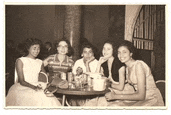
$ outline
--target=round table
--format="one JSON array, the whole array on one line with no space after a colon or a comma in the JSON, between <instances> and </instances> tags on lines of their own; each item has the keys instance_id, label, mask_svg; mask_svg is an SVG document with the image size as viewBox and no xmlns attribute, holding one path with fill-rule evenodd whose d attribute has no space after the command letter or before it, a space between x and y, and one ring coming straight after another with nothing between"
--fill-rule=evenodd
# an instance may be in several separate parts
<instances>
[{"instance_id":1,"label":"round table","mask_svg":"<svg viewBox=\"0 0 171 115\"><path fill-rule=\"evenodd\" d=\"M111 92L110 91L108 88L108 86L105 90L101 91L97 91L93 90L93 87L87 87L83 88L70 89L70 88L65 89L61 89L59 88L56 93L64 94L63 95L62 104L64 107L65 101L65 95L72 95L81 96L85 96L88 95L86 96L93 95L103 95L107 93L107 92Z\"/></svg>"}]
</instances>

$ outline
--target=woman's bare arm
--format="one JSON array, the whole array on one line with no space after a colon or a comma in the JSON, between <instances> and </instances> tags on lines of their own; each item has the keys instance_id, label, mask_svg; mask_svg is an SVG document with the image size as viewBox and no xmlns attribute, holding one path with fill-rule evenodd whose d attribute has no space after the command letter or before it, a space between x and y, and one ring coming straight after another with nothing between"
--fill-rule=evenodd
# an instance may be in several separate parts
<instances>
[{"instance_id":1,"label":"woman's bare arm","mask_svg":"<svg viewBox=\"0 0 171 115\"><path fill-rule=\"evenodd\" d=\"M146 91L146 80L145 71L142 64L141 63L137 63L136 67L135 68L135 74L137 77L137 91L135 93L131 94L123 94L119 95L112 93L108 93L105 95L107 100L119 99L124 100L143 100L145 99Z\"/></svg>"},{"instance_id":2,"label":"woman's bare arm","mask_svg":"<svg viewBox=\"0 0 171 115\"><path fill-rule=\"evenodd\" d=\"M105 63L104 62L108 60L108 59L104 57L100 57L100 58L97 65L96 72L98 73L102 73L102 71L101 68L102 70L101 64Z\"/></svg>"},{"instance_id":3,"label":"woman's bare arm","mask_svg":"<svg viewBox=\"0 0 171 115\"><path fill-rule=\"evenodd\" d=\"M95 57L94 56L90 58L92 59L86 61L85 65L86 67L86 72L91 72L89 65L94 59L95 61Z\"/></svg>"},{"instance_id":4,"label":"woman's bare arm","mask_svg":"<svg viewBox=\"0 0 171 115\"><path fill-rule=\"evenodd\" d=\"M119 72L119 84L112 83L111 86L112 88L122 91L124 89L125 79L125 66L123 66L118 70Z\"/></svg>"},{"instance_id":5,"label":"woman's bare arm","mask_svg":"<svg viewBox=\"0 0 171 115\"><path fill-rule=\"evenodd\" d=\"M50 62L48 62L51 57L50 55L48 58L47 56L47 58L43 60L43 64L45 68L49 63Z\"/></svg>"},{"instance_id":6,"label":"woman's bare arm","mask_svg":"<svg viewBox=\"0 0 171 115\"><path fill-rule=\"evenodd\" d=\"M35 90L37 90L37 86L35 86L25 81L23 71L23 64L21 60L19 59L17 59L16 64L16 69L18 76L19 83L24 86L31 88Z\"/></svg>"},{"instance_id":7,"label":"woman's bare arm","mask_svg":"<svg viewBox=\"0 0 171 115\"><path fill-rule=\"evenodd\" d=\"M47 73L46 72L44 68L44 64L42 62L41 68L41 72Z\"/></svg>"}]
</instances>

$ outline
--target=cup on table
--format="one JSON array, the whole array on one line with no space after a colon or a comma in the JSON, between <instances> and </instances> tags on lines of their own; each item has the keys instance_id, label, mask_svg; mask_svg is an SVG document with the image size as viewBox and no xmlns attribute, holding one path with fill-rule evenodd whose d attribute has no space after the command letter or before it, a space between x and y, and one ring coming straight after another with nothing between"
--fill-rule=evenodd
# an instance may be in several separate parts
<instances>
[{"instance_id":1,"label":"cup on table","mask_svg":"<svg viewBox=\"0 0 171 115\"><path fill-rule=\"evenodd\" d=\"M68 75L68 79L67 79L70 84L73 80L73 76L72 72L69 72Z\"/></svg>"},{"instance_id":2,"label":"cup on table","mask_svg":"<svg viewBox=\"0 0 171 115\"><path fill-rule=\"evenodd\" d=\"M102 91L106 89L106 77L100 77L102 78L93 79L93 90L100 91Z\"/></svg>"},{"instance_id":3,"label":"cup on table","mask_svg":"<svg viewBox=\"0 0 171 115\"><path fill-rule=\"evenodd\" d=\"M92 78L89 76L87 76L87 82L89 87L92 87Z\"/></svg>"},{"instance_id":4,"label":"cup on table","mask_svg":"<svg viewBox=\"0 0 171 115\"><path fill-rule=\"evenodd\" d=\"M61 77L61 73L60 72L56 72L55 74L54 72L54 77L59 77L60 78Z\"/></svg>"},{"instance_id":5,"label":"cup on table","mask_svg":"<svg viewBox=\"0 0 171 115\"><path fill-rule=\"evenodd\" d=\"M81 76L74 75L74 81L79 81L80 77Z\"/></svg>"},{"instance_id":6,"label":"cup on table","mask_svg":"<svg viewBox=\"0 0 171 115\"><path fill-rule=\"evenodd\" d=\"M61 77L60 75L61 79L66 80L66 73L65 72L61 72Z\"/></svg>"},{"instance_id":7,"label":"cup on table","mask_svg":"<svg viewBox=\"0 0 171 115\"><path fill-rule=\"evenodd\" d=\"M82 75L83 79L83 83L86 84L88 80L87 81L88 75L86 74L84 74Z\"/></svg>"},{"instance_id":8,"label":"cup on table","mask_svg":"<svg viewBox=\"0 0 171 115\"><path fill-rule=\"evenodd\" d=\"M80 88L80 81L75 81L75 86L76 88Z\"/></svg>"},{"instance_id":9,"label":"cup on table","mask_svg":"<svg viewBox=\"0 0 171 115\"><path fill-rule=\"evenodd\" d=\"M80 81L80 88L84 88L85 80L83 76L82 76L79 81Z\"/></svg>"}]
</instances>

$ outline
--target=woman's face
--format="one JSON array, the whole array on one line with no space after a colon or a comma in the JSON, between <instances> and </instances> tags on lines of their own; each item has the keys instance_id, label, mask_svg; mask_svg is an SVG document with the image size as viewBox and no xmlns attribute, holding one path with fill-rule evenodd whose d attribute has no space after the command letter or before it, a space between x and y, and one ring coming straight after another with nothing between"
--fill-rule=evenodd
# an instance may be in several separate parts
<instances>
[{"instance_id":1,"label":"woman's face","mask_svg":"<svg viewBox=\"0 0 171 115\"><path fill-rule=\"evenodd\" d=\"M132 53L130 52L126 46L122 46L118 48L118 57L121 62L124 63L128 62L132 57Z\"/></svg>"},{"instance_id":2,"label":"woman's face","mask_svg":"<svg viewBox=\"0 0 171 115\"><path fill-rule=\"evenodd\" d=\"M68 53L68 44L64 41L60 41L57 48L58 53L64 55Z\"/></svg>"},{"instance_id":3,"label":"woman's face","mask_svg":"<svg viewBox=\"0 0 171 115\"><path fill-rule=\"evenodd\" d=\"M112 56L113 56L113 48L111 44L107 43L105 43L103 47L103 48L102 52L103 56L108 58Z\"/></svg>"},{"instance_id":4,"label":"woman's face","mask_svg":"<svg viewBox=\"0 0 171 115\"><path fill-rule=\"evenodd\" d=\"M30 56L36 58L38 55L40 51L40 45L38 44L34 44L36 45L32 45L28 50Z\"/></svg>"},{"instance_id":5,"label":"woman's face","mask_svg":"<svg viewBox=\"0 0 171 115\"><path fill-rule=\"evenodd\" d=\"M90 58L94 56L94 54L91 48L86 48L86 46L83 50L83 51L82 55L85 61L89 60Z\"/></svg>"}]
</instances>

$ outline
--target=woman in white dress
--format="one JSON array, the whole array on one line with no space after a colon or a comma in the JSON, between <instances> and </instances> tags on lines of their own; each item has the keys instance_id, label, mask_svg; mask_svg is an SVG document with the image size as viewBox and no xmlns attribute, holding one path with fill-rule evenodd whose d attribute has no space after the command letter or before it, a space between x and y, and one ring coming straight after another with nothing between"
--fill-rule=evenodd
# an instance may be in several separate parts
<instances>
[{"instance_id":1,"label":"woman in white dress","mask_svg":"<svg viewBox=\"0 0 171 115\"><path fill-rule=\"evenodd\" d=\"M10 89L7 95L6 100L6 106L25 106L48 107L53 107L61 106L61 104L56 97L52 96L53 97L48 97L44 94L44 90L47 84L43 82L39 82L38 80L38 76L40 72L45 72L45 69L44 71L42 60L36 58L38 55L40 51L40 40L39 40L35 38L29 38L31 39L27 39L25 44L28 52L27 56L23 57L20 58L16 60L15 73L15 83Z\"/></svg>"}]
</instances>

